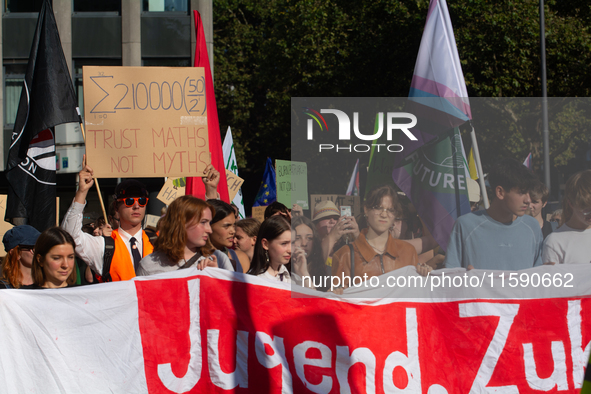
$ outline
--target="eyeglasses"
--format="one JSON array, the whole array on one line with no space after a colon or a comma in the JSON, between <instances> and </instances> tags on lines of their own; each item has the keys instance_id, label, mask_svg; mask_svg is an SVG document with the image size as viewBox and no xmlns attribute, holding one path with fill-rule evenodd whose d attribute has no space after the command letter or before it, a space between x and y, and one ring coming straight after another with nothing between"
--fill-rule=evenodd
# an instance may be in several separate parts
<instances>
[{"instance_id":1,"label":"eyeglasses","mask_svg":"<svg viewBox=\"0 0 591 394\"><path fill-rule=\"evenodd\" d=\"M380 206L375 206L371 208L374 212L374 213L378 215L385 212L386 214L390 216L394 216L396 212L393 208L384 208Z\"/></svg>"},{"instance_id":2,"label":"eyeglasses","mask_svg":"<svg viewBox=\"0 0 591 394\"><path fill-rule=\"evenodd\" d=\"M148 198L146 197L129 197L127 198L122 198L117 200L119 201L123 201L126 207L133 207L136 201L140 207L142 207L146 206L148 202Z\"/></svg>"},{"instance_id":3,"label":"eyeglasses","mask_svg":"<svg viewBox=\"0 0 591 394\"><path fill-rule=\"evenodd\" d=\"M21 251L34 251L34 246L29 246L21 245L20 248Z\"/></svg>"}]
</instances>

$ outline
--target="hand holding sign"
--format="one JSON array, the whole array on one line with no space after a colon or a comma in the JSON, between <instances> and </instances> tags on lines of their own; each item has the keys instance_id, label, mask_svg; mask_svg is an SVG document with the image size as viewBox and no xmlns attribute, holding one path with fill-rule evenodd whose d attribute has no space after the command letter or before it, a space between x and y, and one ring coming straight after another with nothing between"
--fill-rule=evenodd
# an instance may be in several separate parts
<instances>
[{"instance_id":1,"label":"hand holding sign","mask_svg":"<svg viewBox=\"0 0 591 394\"><path fill-rule=\"evenodd\" d=\"M212 164L208 164L203 172L204 176L202 176L202 180L205 186L206 190L205 195L206 199L214 199L218 198L217 186L218 186L220 179L220 175L218 171L214 167Z\"/></svg>"},{"instance_id":2,"label":"hand holding sign","mask_svg":"<svg viewBox=\"0 0 591 394\"><path fill-rule=\"evenodd\" d=\"M83 169L79 173L79 185L78 190L83 192L87 192L94 184L93 176L94 172L86 163L86 155L83 155Z\"/></svg>"}]
</instances>

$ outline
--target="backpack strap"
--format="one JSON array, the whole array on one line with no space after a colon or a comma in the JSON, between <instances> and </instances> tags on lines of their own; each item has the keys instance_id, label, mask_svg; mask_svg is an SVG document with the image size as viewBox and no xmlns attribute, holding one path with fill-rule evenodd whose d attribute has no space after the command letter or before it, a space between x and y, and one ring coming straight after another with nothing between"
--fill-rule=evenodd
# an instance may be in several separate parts
<instances>
[{"instance_id":1,"label":"backpack strap","mask_svg":"<svg viewBox=\"0 0 591 394\"><path fill-rule=\"evenodd\" d=\"M105 282L111 282L112 280L110 273L110 269L115 250L115 240L110 236L103 236L105 243L104 256L103 260L102 281Z\"/></svg>"},{"instance_id":2,"label":"backpack strap","mask_svg":"<svg viewBox=\"0 0 591 394\"><path fill-rule=\"evenodd\" d=\"M353 283L353 278L355 277L354 273L355 265L354 253L354 249L353 245L349 243L349 244L346 245L349 247L350 251L350 275L351 283Z\"/></svg>"}]
</instances>

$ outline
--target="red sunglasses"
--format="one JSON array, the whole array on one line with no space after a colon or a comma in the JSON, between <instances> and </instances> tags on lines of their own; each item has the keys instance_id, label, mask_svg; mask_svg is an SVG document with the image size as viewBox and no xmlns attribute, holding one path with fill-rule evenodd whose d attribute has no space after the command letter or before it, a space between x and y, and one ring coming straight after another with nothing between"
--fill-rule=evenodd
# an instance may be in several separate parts
<instances>
[{"instance_id":1,"label":"red sunglasses","mask_svg":"<svg viewBox=\"0 0 591 394\"><path fill-rule=\"evenodd\" d=\"M119 201L123 201L126 207L133 207L133 204L134 205L136 201L140 207L142 207L146 206L148 202L148 198L146 197L130 197L126 198L121 198L117 200Z\"/></svg>"}]
</instances>

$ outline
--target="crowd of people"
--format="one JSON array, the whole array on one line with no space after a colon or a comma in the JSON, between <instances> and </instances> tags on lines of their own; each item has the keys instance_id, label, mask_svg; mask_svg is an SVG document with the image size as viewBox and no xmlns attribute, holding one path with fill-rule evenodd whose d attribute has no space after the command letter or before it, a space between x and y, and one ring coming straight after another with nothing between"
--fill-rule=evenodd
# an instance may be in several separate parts
<instances>
[{"instance_id":1,"label":"crowd of people","mask_svg":"<svg viewBox=\"0 0 591 394\"><path fill-rule=\"evenodd\" d=\"M452 268L499 270L519 270L546 264L591 263L591 169L575 173L567 182L561 211L553 212L548 222L541 213L548 201L548 190L525 166L513 160L502 160L488 174L490 205L488 209L480 208L480 194L474 200L471 193L472 211L456 220L445 253L437 244L422 222L409 199L390 185L376 187L365 196L362 216L343 215L332 201L322 201L315 206L309 219L297 204L290 208L276 201L266 208L264 222L251 218L239 220L235 207L218 199L217 188L219 173L210 166L202 175L207 189L206 200L187 195L175 199L167 208L154 232L142 228L148 201L148 191L139 180L125 180L116 187L114 200L109 209L108 221L98 220L92 228L81 225L86 197L94 182L92 169L85 165L80 174L80 183L74 199L60 226L40 232L28 225L17 226L6 232L3 239L6 255L3 261L0 287L32 289L68 287L100 282L117 281L193 267L200 269L215 267L286 283L293 283L321 291L342 292L347 286L332 290L322 278L334 276L370 278L413 265L419 275L428 275L433 269Z\"/></svg>"}]
</instances>

